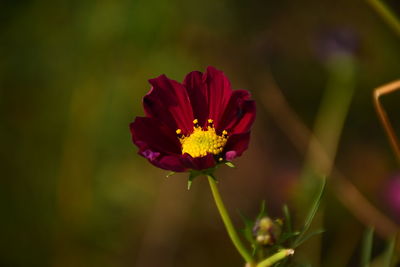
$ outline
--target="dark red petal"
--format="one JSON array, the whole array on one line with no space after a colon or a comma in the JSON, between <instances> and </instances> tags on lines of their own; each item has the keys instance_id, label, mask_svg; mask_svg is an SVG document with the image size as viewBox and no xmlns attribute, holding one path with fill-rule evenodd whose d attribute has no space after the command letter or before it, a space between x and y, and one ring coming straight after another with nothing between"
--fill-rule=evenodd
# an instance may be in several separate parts
<instances>
[{"instance_id":1,"label":"dark red petal","mask_svg":"<svg viewBox=\"0 0 400 267\"><path fill-rule=\"evenodd\" d=\"M180 142L170 128L162 124L157 120L153 118L141 117L137 117L134 122L130 124L130 128L133 142L140 148L138 153L147 159L154 165L160 168L177 172L182 172L187 170L180 160L181 154Z\"/></svg>"},{"instance_id":2,"label":"dark red petal","mask_svg":"<svg viewBox=\"0 0 400 267\"><path fill-rule=\"evenodd\" d=\"M224 130L228 130L231 134L233 128L238 122L245 114L247 110L243 109L245 105L244 105L247 101L251 101L249 92L245 90L236 90L232 92L232 95L230 99L220 122L217 126L217 132L219 133Z\"/></svg>"},{"instance_id":3,"label":"dark red petal","mask_svg":"<svg viewBox=\"0 0 400 267\"><path fill-rule=\"evenodd\" d=\"M136 117L135 121L130 124L130 128L133 142L142 150L151 149L151 151L160 152L164 154L181 154L181 146L179 141L175 133L171 129L160 122L157 119L144 117Z\"/></svg>"},{"instance_id":4,"label":"dark red petal","mask_svg":"<svg viewBox=\"0 0 400 267\"><path fill-rule=\"evenodd\" d=\"M183 84L186 88L192 106L194 118L198 119L199 125L204 126L208 118L208 97L207 86L203 79L203 74L198 71L193 71L186 76L184 80Z\"/></svg>"},{"instance_id":5,"label":"dark red petal","mask_svg":"<svg viewBox=\"0 0 400 267\"><path fill-rule=\"evenodd\" d=\"M237 157L241 156L244 151L247 150L250 138L250 132L245 132L247 133L235 134L231 136L230 136L224 149L224 151L225 159L229 161Z\"/></svg>"},{"instance_id":6,"label":"dark red petal","mask_svg":"<svg viewBox=\"0 0 400 267\"><path fill-rule=\"evenodd\" d=\"M256 113L256 109L255 102L250 100L244 102L241 108L240 116L238 116L236 123L231 125L228 129L227 129L229 133L233 134L237 134L249 131L255 119Z\"/></svg>"},{"instance_id":7,"label":"dark red petal","mask_svg":"<svg viewBox=\"0 0 400 267\"><path fill-rule=\"evenodd\" d=\"M203 157L198 158L194 158L192 157L188 154L184 154L182 157L182 161L185 166L189 169L202 170L211 168L215 166L215 162L214 157L212 154L209 154Z\"/></svg>"},{"instance_id":8,"label":"dark red petal","mask_svg":"<svg viewBox=\"0 0 400 267\"><path fill-rule=\"evenodd\" d=\"M178 155L165 155L147 148L144 148L139 150L138 154L139 154L146 158L149 162L157 167L167 170L173 171L176 172L183 172L187 170L185 166L183 164L180 158L182 156ZM144 146L141 147L145 147L145 144Z\"/></svg>"},{"instance_id":9,"label":"dark red petal","mask_svg":"<svg viewBox=\"0 0 400 267\"><path fill-rule=\"evenodd\" d=\"M232 91L230 83L226 76L222 73L224 72L218 70L213 67L208 67L206 72L203 76L203 80L206 82L208 91L209 118L213 119L215 124L217 127L221 120L225 109L231 97Z\"/></svg>"},{"instance_id":10,"label":"dark red petal","mask_svg":"<svg viewBox=\"0 0 400 267\"><path fill-rule=\"evenodd\" d=\"M173 171L176 172L182 172L187 171L186 167L184 165L181 160L180 156L179 156L163 155L165 156L160 156L160 157L154 160L150 160L148 161L157 167L167 170Z\"/></svg>"},{"instance_id":11,"label":"dark red petal","mask_svg":"<svg viewBox=\"0 0 400 267\"><path fill-rule=\"evenodd\" d=\"M184 86L177 82L168 78L164 75L148 80L152 86L151 90L143 99L143 103L146 115L158 119L175 131L177 129L181 129L185 135L189 133L193 130L193 114L188 94Z\"/></svg>"}]
</instances>

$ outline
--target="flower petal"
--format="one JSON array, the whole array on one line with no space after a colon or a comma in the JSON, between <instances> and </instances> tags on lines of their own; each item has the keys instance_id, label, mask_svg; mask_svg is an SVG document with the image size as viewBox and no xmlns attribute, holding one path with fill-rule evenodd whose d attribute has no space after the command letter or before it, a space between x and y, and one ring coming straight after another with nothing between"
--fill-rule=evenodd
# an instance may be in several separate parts
<instances>
[{"instance_id":1,"label":"flower petal","mask_svg":"<svg viewBox=\"0 0 400 267\"><path fill-rule=\"evenodd\" d=\"M152 86L152 88L148 94L143 98L143 103L146 115L150 117L157 118L165 124L175 131L177 129L181 129L185 135L193 130L193 113L188 94L184 86L177 82L168 78L164 74L156 78L148 80Z\"/></svg>"},{"instance_id":2,"label":"flower petal","mask_svg":"<svg viewBox=\"0 0 400 267\"><path fill-rule=\"evenodd\" d=\"M160 122L157 119L144 117L137 117L134 122L130 124L130 128L133 142L140 148L138 153L147 159L154 165L160 168L177 172L181 172L187 170L180 160L181 154L180 142L171 129Z\"/></svg>"},{"instance_id":3,"label":"flower petal","mask_svg":"<svg viewBox=\"0 0 400 267\"><path fill-rule=\"evenodd\" d=\"M229 161L237 157L241 156L244 151L247 150L250 138L250 132L245 132L247 133L235 134L231 136L230 136L224 149L225 153L225 159Z\"/></svg>"},{"instance_id":4,"label":"flower petal","mask_svg":"<svg viewBox=\"0 0 400 267\"><path fill-rule=\"evenodd\" d=\"M157 167L175 172L183 172L187 171L187 169L182 162L180 156L179 156L163 155L165 156L161 156L155 160L149 160L150 162L151 163Z\"/></svg>"},{"instance_id":5,"label":"flower petal","mask_svg":"<svg viewBox=\"0 0 400 267\"><path fill-rule=\"evenodd\" d=\"M175 155L168 155L162 154L158 152L155 152L149 149L144 149L146 150L139 150L138 154L139 154L146 158L149 162L155 166L163 169L172 171L177 172L183 172L187 170L185 166L183 164L181 160L181 156Z\"/></svg>"},{"instance_id":6,"label":"flower petal","mask_svg":"<svg viewBox=\"0 0 400 267\"><path fill-rule=\"evenodd\" d=\"M215 166L215 162L214 157L212 154L209 154L203 157L195 158L194 158L187 153L182 156L182 161L185 166L189 169L202 170L211 168Z\"/></svg>"},{"instance_id":7,"label":"flower petal","mask_svg":"<svg viewBox=\"0 0 400 267\"><path fill-rule=\"evenodd\" d=\"M135 121L130 124L131 133L133 142L134 143L141 148L141 146L145 145L155 151L170 154L181 154L181 146L179 141L174 132L170 128L166 126L156 119L152 118L142 117L136 117Z\"/></svg>"},{"instance_id":8,"label":"flower petal","mask_svg":"<svg viewBox=\"0 0 400 267\"><path fill-rule=\"evenodd\" d=\"M250 100L250 95L247 91L243 90L235 90L232 94L221 121L217 128L217 132L220 132L224 130L227 130L229 134L234 134L243 133L249 131L251 126L255 120L256 112L256 108L254 100Z\"/></svg>"},{"instance_id":9,"label":"flower petal","mask_svg":"<svg viewBox=\"0 0 400 267\"><path fill-rule=\"evenodd\" d=\"M222 71L220 71L211 66L207 68L205 75L203 73L203 81L207 84L208 96L209 114L209 118L213 119L217 128L221 120L225 109L231 97L232 91L231 86L229 81Z\"/></svg>"},{"instance_id":10,"label":"flower petal","mask_svg":"<svg viewBox=\"0 0 400 267\"><path fill-rule=\"evenodd\" d=\"M200 126L204 126L208 118L209 113L208 102L208 95L207 86L203 79L203 74L198 71L193 71L186 76L183 83L188 93L189 98L191 103L194 118L198 119Z\"/></svg>"}]
</instances>

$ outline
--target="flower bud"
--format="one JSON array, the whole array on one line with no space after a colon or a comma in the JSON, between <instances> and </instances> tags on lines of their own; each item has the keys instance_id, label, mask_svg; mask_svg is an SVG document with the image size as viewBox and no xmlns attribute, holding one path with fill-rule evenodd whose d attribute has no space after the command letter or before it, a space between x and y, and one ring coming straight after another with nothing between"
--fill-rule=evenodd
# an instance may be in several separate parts
<instances>
[{"instance_id":1,"label":"flower bud","mask_svg":"<svg viewBox=\"0 0 400 267\"><path fill-rule=\"evenodd\" d=\"M259 244L263 245L267 245L271 242L271 238L270 234L266 233L268 234L263 234L257 235L256 240Z\"/></svg>"},{"instance_id":2,"label":"flower bud","mask_svg":"<svg viewBox=\"0 0 400 267\"><path fill-rule=\"evenodd\" d=\"M281 233L282 221L281 219L272 220L271 218L267 217L263 217L257 221L253 230L257 242L261 245L272 245L276 243L279 238Z\"/></svg>"},{"instance_id":3,"label":"flower bud","mask_svg":"<svg viewBox=\"0 0 400 267\"><path fill-rule=\"evenodd\" d=\"M269 231L273 226L273 221L268 217L264 217L259 220L259 230L262 231Z\"/></svg>"}]
</instances>

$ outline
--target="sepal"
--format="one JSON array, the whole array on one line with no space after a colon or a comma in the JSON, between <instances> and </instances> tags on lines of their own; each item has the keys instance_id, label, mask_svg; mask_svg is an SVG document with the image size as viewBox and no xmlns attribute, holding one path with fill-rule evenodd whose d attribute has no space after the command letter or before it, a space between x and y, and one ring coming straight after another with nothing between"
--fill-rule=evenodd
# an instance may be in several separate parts
<instances>
[{"instance_id":1,"label":"sepal","mask_svg":"<svg viewBox=\"0 0 400 267\"><path fill-rule=\"evenodd\" d=\"M189 191L190 189L194 179L201 175L208 176L215 180L217 182L218 182L214 175L215 167L214 167L212 168L211 168L203 170L190 170L189 173L187 188Z\"/></svg>"}]
</instances>

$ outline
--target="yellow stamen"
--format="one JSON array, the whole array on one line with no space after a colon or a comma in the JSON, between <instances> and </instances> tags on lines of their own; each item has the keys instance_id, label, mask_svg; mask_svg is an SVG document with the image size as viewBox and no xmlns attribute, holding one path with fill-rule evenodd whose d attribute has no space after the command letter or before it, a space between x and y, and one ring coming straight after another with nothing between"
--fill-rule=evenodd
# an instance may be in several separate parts
<instances>
[{"instance_id":1,"label":"yellow stamen","mask_svg":"<svg viewBox=\"0 0 400 267\"><path fill-rule=\"evenodd\" d=\"M221 154L228 138L226 130L224 135L218 135L215 130L212 124L207 127L207 129L203 129L198 126L198 120L196 119L192 122L195 124L193 132L189 135L180 137L179 139L182 146L182 154L188 153L190 155L195 158L198 157L203 157L208 154L212 154L216 155ZM223 160L223 158L219 158L219 162ZM208 122L212 121L212 119L209 119ZM178 133L179 128L176 132Z\"/></svg>"},{"instance_id":2,"label":"yellow stamen","mask_svg":"<svg viewBox=\"0 0 400 267\"><path fill-rule=\"evenodd\" d=\"M177 129L176 131L176 135L177 133L178 135L182 133L182 130L181 129Z\"/></svg>"},{"instance_id":3,"label":"yellow stamen","mask_svg":"<svg viewBox=\"0 0 400 267\"><path fill-rule=\"evenodd\" d=\"M211 124L213 123L213 120L212 119L208 119L208 123Z\"/></svg>"}]
</instances>

